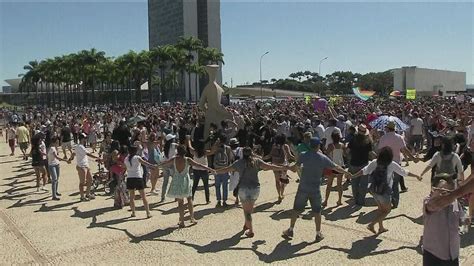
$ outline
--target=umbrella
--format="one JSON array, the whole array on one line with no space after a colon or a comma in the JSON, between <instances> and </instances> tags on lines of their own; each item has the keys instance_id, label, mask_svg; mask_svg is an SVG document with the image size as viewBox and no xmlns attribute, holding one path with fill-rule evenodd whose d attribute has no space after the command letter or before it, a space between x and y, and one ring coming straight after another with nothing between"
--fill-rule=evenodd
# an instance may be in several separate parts
<instances>
[{"instance_id":1,"label":"umbrella","mask_svg":"<svg viewBox=\"0 0 474 266\"><path fill-rule=\"evenodd\" d=\"M140 122L142 122L146 120L146 117L138 115L136 116L131 118L126 122L130 125L134 125Z\"/></svg>"},{"instance_id":2,"label":"umbrella","mask_svg":"<svg viewBox=\"0 0 474 266\"><path fill-rule=\"evenodd\" d=\"M410 127L407 125L397 117L393 116L390 116L384 115L379 117L373 121L369 123L370 126L375 129L384 130L387 125L390 121L394 122L396 126L395 130L399 132L405 131Z\"/></svg>"}]
</instances>

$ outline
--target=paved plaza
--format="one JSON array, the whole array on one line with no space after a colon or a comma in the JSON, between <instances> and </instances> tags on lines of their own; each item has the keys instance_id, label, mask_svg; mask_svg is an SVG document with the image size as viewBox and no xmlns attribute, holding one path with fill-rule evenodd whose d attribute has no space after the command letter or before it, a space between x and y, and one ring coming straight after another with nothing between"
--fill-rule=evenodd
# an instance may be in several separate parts
<instances>
[{"instance_id":1,"label":"paved plaza","mask_svg":"<svg viewBox=\"0 0 474 266\"><path fill-rule=\"evenodd\" d=\"M52 201L49 193L36 193L34 174L29 161L25 162L17 155L10 158L7 145L1 142L0 152L0 264L136 264L140 263L205 264L252 264L271 263L344 265L353 264L376 265L420 265L422 260L420 242L422 231L421 201L429 193L429 181L426 177L422 182L408 177L405 181L410 190L402 195L399 208L391 212L385 222L389 232L374 237L365 227L375 215L375 202L368 200L371 206L358 209L347 204L350 200L350 190L344 191L344 205L336 208L337 192L333 192L327 208L324 212L322 229L326 239L314 244L315 234L314 223L305 216L296 223L294 240L289 241L281 238L281 232L288 227L290 211L297 186L294 178L288 187L284 201L280 204L275 204L277 197L272 172L264 172L260 174L262 190L254 217L255 237L250 239L242 235L243 215L241 208L216 209L214 195L211 205L205 205L204 190L196 192L195 209L198 225L178 230L177 225L178 220L177 205L173 200L158 204L159 196L148 196L153 217L145 220L145 211L140 207L136 218L131 218L128 208L117 210L113 208L113 200L100 191L96 199L90 202L79 202L78 189L78 178L73 164L61 163L60 192L62 196L60 201ZM462 238L461 260L464 265L474 265L474 229ZM409 170L420 174L425 163L410 164ZM139 199L138 206L143 206Z\"/></svg>"}]
</instances>

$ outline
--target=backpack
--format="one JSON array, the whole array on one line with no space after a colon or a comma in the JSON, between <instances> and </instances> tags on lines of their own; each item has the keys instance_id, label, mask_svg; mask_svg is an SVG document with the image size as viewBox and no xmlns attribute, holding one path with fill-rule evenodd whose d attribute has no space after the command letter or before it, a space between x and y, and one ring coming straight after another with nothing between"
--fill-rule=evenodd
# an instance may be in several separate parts
<instances>
[{"instance_id":1,"label":"backpack","mask_svg":"<svg viewBox=\"0 0 474 266\"><path fill-rule=\"evenodd\" d=\"M229 157L227 153L227 146L224 145L224 147L220 147L214 157L214 168L220 168L227 167L229 164Z\"/></svg>"},{"instance_id":2,"label":"backpack","mask_svg":"<svg viewBox=\"0 0 474 266\"><path fill-rule=\"evenodd\" d=\"M452 160L454 156L454 154L452 154L447 156L441 155L441 163L436 167L436 171L435 171L437 175L444 174L448 174L451 178L455 179L456 177L456 171L454 166L453 165Z\"/></svg>"},{"instance_id":3,"label":"backpack","mask_svg":"<svg viewBox=\"0 0 474 266\"><path fill-rule=\"evenodd\" d=\"M238 147L234 150L232 150L232 151L234 157L234 161L239 161L237 160L241 159L242 155L242 147Z\"/></svg>"},{"instance_id":4,"label":"backpack","mask_svg":"<svg viewBox=\"0 0 474 266\"><path fill-rule=\"evenodd\" d=\"M382 195L390 191L390 188L387 181L387 167L377 165L376 169L370 174L369 179L371 182L369 189L371 192L377 194Z\"/></svg>"},{"instance_id":5,"label":"backpack","mask_svg":"<svg viewBox=\"0 0 474 266\"><path fill-rule=\"evenodd\" d=\"M159 149L155 148L154 149L154 161L157 163L159 163L163 161L163 156Z\"/></svg>"}]
</instances>

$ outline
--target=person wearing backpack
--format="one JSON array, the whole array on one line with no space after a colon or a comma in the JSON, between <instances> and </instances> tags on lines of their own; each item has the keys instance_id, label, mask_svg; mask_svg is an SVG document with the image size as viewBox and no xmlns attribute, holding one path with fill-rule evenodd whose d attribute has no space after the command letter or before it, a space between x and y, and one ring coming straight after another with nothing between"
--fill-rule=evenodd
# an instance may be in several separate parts
<instances>
[{"instance_id":1,"label":"person wearing backpack","mask_svg":"<svg viewBox=\"0 0 474 266\"><path fill-rule=\"evenodd\" d=\"M240 181L240 175L238 171L234 171L230 173L230 175L229 190L233 192L233 196L235 197L235 205L239 205L239 200L238 196L239 188L238 186ZM243 147L238 146L240 144L237 138L231 138L229 144L230 145L234 158L234 162L242 158L243 158Z\"/></svg>"},{"instance_id":2,"label":"person wearing backpack","mask_svg":"<svg viewBox=\"0 0 474 266\"><path fill-rule=\"evenodd\" d=\"M453 151L453 144L451 139L447 137L443 137L441 143L441 151L435 153L430 161L422 173L421 176L425 175L429 170L433 170L431 181L432 186L438 183L437 180L441 175L453 180L464 181L464 171L461 160L458 154Z\"/></svg>"},{"instance_id":3,"label":"person wearing backpack","mask_svg":"<svg viewBox=\"0 0 474 266\"><path fill-rule=\"evenodd\" d=\"M377 234L374 227L378 222L379 226L378 235L389 230L383 227L383 221L390 212L391 210L391 198L393 191L393 186L398 185L394 183L394 173L404 177L409 176L415 177L421 181L422 177L404 170L397 162L393 161L394 156L391 148L387 146L380 149L377 159L372 161L365 167L354 175L351 177L354 178L364 175L369 175L369 192L373 195L378 207L378 211L377 215L371 223L367 227L372 233Z\"/></svg>"},{"instance_id":4,"label":"person wearing backpack","mask_svg":"<svg viewBox=\"0 0 474 266\"><path fill-rule=\"evenodd\" d=\"M283 166L288 165L288 160L290 159L294 160L294 156L291 154L289 145L285 143L286 141L286 136L282 134L276 137L273 146L269 155L264 158L264 162L267 158L271 158L271 162L275 165L279 165ZM284 192L285 188L288 183L287 172L285 171L274 171L275 182L276 188L278 195L278 202L282 201L284 197Z\"/></svg>"},{"instance_id":5,"label":"person wearing backpack","mask_svg":"<svg viewBox=\"0 0 474 266\"><path fill-rule=\"evenodd\" d=\"M163 155L161 151L161 137L157 136L156 132L151 132L148 137L148 140L144 143L146 147L148 155L148 159L147 161L151 164L156 164L160 163L163 159ZM157 168L154 168L150 169L150 174L151 188L150 193L153 195L158 195L159 191L156 189L156 185L160 174L159 173L159 169Z\"/></svg>"},{"instance_id":6,"label":"person wearing backpack","mask_svg":"<svg viewBox=\"0 0 474 266\"><path fill-rule=\"evenodd\" d=\"M216 151L214 155L213 162L214 169L217 170L228 167L233 160L233 155L230 147L225 144L227 140L225 135L220 135L217 140L217 147ZM220 206L228 207L226 201L228 197L228 193L229 173L225 173L215 174L215 180L216 196L217 202L216 207L222 207ZM222 188L222 193L220 192Z\"/></svg>"}]
</instances>

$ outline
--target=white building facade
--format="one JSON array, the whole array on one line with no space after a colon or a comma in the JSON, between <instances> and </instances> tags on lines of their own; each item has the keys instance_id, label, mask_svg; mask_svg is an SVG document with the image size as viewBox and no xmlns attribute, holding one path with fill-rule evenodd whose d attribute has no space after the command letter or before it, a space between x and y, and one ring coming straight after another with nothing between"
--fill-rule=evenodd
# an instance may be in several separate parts
<instances>
[{"instance_id":1,"label":"white building facade","mask_svg":"<svg viewBox=\"0 0 474 266\"><path fill-rule=\"evenodd\" d=\"M407 89L413 88L416 89L417 96L431 96L435 95L446 96L450 96L460 92L466 92L466 73L462 72L442 70L419 68L415 66L411 66L409 67L404 67L393 70L394 82L394 90L403 92Z\"/></svg>"}]
</instances>

